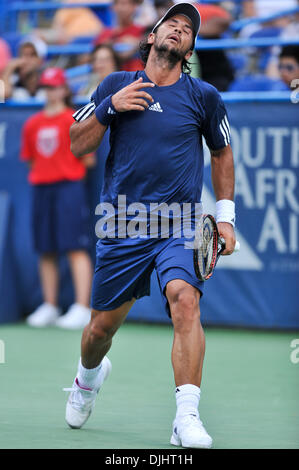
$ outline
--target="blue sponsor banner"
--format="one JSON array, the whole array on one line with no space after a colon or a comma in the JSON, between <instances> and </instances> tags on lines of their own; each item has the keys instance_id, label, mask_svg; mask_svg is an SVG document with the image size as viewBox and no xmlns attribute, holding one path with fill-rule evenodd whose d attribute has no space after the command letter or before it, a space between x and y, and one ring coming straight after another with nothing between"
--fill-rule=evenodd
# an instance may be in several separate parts
<instances>
[{"instance_id":1,"label":"blue sponsor banner","mask_svg":"<svg viewBox=\"0 0 299 470\"><path fill-rule=\"evenodd\" d=\"M221 257L213 275L205 284L204 295L201 302L202 320L204 324L266 328L299 328L299 191L298 187L299 169L299 104L262 102L226 103L231 128L232 144L235 161L235 173L236 179L235 196L237 217L236 233L241 245L240 251L228 257ZM203 197L204 213L215 213L215 200L212 188L210 170L210 154L206 147ZM142 300L145 314L157 318L161 306L147 300ZM141 310L141 306L135 305L136 317Z\"/></svg>"},{"instance_id":2,"label":"blue sponsor banner","mask_svg":"<svg viewBox=\"0 0 299 470\"><path fill-rule=\"evenodd\" d=\"M209 324L222 324L274 328L299 328L299 302L298 298L299 280L299 193L298 185L299 167L299 130L298 123L299 111L298 104L287 103L253 103L230 103L227 107L231 124L232 144L235 161L235 174L236 178L235 195L237 217L236 232L241 245L241 251L228 257L221 258L213 276L206 284L205 296L202 303L203 317ZM207 156L205 174L205 188L203 200L207 210L213 211L213 202L210 178L210 162Z\"/></svg>"},{"instance_id":3,"label":"blue sponsor banner","mask_svg":"<svg viewBox=\"0 0 299 470\"><path fill-rule=\"evenodd\" d=\"M298 299L299 279L299 194L298 187L299 165L299 150L298 105L287 102L274 103L268 102L242 102L226 104L231 125L232 145L235 159L236 187L235 195L237 214L236 233L241 245L241 252L221 258L211 279L206 281L205 290L201 305L203 324L224 325L269 328L299 328L299 303ZM9 231L13 246L14 278L16 282L14 290L19 300L20 318L37 306L42 299L37 272L37 258L33 251L30 217L30 204L31 194L27 179L27 166L19 161L21 127L27 118L39 109L35 108L17 108L2 106L0 110L0 190L9 194L12 208ZM169 322L162 302L155 272L152 277L151 296L138 300L129 314L129 318L137 320ZM88 176L88 183L91 211L93 212L99 197L105 159L108 151L108 140L107 135L98 153L98 165ZM203 197L205 212L214 213L215 205L210 176L210 158L207 150L205 162L205 175ZM74 300L67 263L62 260L61 304L65 308ZM96 217L90 222L95 225Z\"/></svg>"}]
</instances>

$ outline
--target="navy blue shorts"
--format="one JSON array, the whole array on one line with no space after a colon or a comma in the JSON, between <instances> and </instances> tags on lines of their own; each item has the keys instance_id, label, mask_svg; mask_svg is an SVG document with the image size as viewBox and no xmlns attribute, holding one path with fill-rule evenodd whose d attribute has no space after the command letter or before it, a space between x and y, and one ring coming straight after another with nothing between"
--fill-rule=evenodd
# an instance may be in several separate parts
<instances>
[{"instance_id":1,"label":"navy blue shorts","mask_svg":"<svg viewBox=\"0 0 299 470\"><path fill-rule=\"evenodd\" d=\"M165 293L165 289L168 282L175 279L182 279L198 289L202 295L204 283L198 280L194 270L192 249L186 249L184 244L186 240L181 238L138 240L130 239L102 239L97 242L96 253L96 264L92 290L91 305L93 309L106 311L115 309L133 298L139 298L150 295L150 282L152 271L156 270L158 280L166 311L170 317L169 305Z\"/></svg>"},{"instance_id":2,"label":"navy blue shorts","mask_svg":"<svg viewBox=\"0 0 299 470\"><path fill-rule=\"evenodd\" d=\"M91 239L90 211L87 204L85 186L83 181L66 181L57 183L44 185L33 185L33 209L32 214L34 247L37 252L41 254L50 253L63 253L70 251L82 249L86 250L90 247Z\"/></svg>"}]
</instances>

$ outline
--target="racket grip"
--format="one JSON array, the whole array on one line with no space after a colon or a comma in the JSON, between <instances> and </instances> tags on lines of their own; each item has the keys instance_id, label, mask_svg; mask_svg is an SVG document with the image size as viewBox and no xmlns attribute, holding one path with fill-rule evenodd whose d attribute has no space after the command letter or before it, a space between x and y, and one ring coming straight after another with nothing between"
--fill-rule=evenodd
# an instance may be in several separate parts
<instances>
[{"instance_id":1,"label":"racket grip","mask_svg":"<svg viewBox=\"0 0 299 470\"><path fill-rule=\"evenodd\" d=\"M237 240L236 239L234 250L234 252L238 252L240 249L240 242ZM225 242L224 238L220 237L220 239L222 246L223 249L222 252L225 248Z\"/></svg>"},{"instance_id":2,"label":"racket grip","mask_svg":"<svg viewBox=\"0 0 299 470\"><path fill-rule=\"evenodd\" d=\"M235 244L234 252L238 252L240 249L240 244L238 240L237 240Z\"/></svg>"}]
</instances>

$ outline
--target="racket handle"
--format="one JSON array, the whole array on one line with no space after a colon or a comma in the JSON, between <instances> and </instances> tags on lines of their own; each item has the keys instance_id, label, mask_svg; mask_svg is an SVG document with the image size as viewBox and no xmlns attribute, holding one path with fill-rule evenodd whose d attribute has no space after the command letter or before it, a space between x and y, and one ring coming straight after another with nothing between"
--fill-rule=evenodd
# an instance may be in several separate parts
<instances>
[{"instance_id":1,"label":"racket handle","mask_svg":"<svg viewBox=\"0 0 299 470\"><path fill-rule=\"evenodd\" d=\"M240 249L240 244L238 240L237 240L235 244L234 252L238 252Z\"/></svg>"},{"instance_id":2,"label":"racket handle","mask_svg":"<svg viewBox=\"0 0 299 470\"><path fill-rule=\"evenodd\" d=\"M236 239L234 250L234 252L238 252L240 249L240 242L237 240ZM220 237L219 239L221 243L222 250L221 250L222 252L225 248L225 242L224 238Z\"/></svg>"}]
</instances>

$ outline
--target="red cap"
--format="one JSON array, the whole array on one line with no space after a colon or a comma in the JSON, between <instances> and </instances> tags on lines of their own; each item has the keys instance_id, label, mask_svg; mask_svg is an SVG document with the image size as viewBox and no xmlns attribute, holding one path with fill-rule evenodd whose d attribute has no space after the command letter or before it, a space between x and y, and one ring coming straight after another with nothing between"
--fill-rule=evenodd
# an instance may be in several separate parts
<instances>
[{"instance_id":1,"label":"red cap","mask_svg":"<svg viewBox=\"0 0 299 470\"><path fill-rule=\"evenodd\" d=\"M40 85L45 86L49 86L56 87L65 85L67 81L66 82L66 77L63 69L59 68L55 68L53 67L51 68L47 68L42 74L40 80Z\"/></svg>"}]
</instances>

